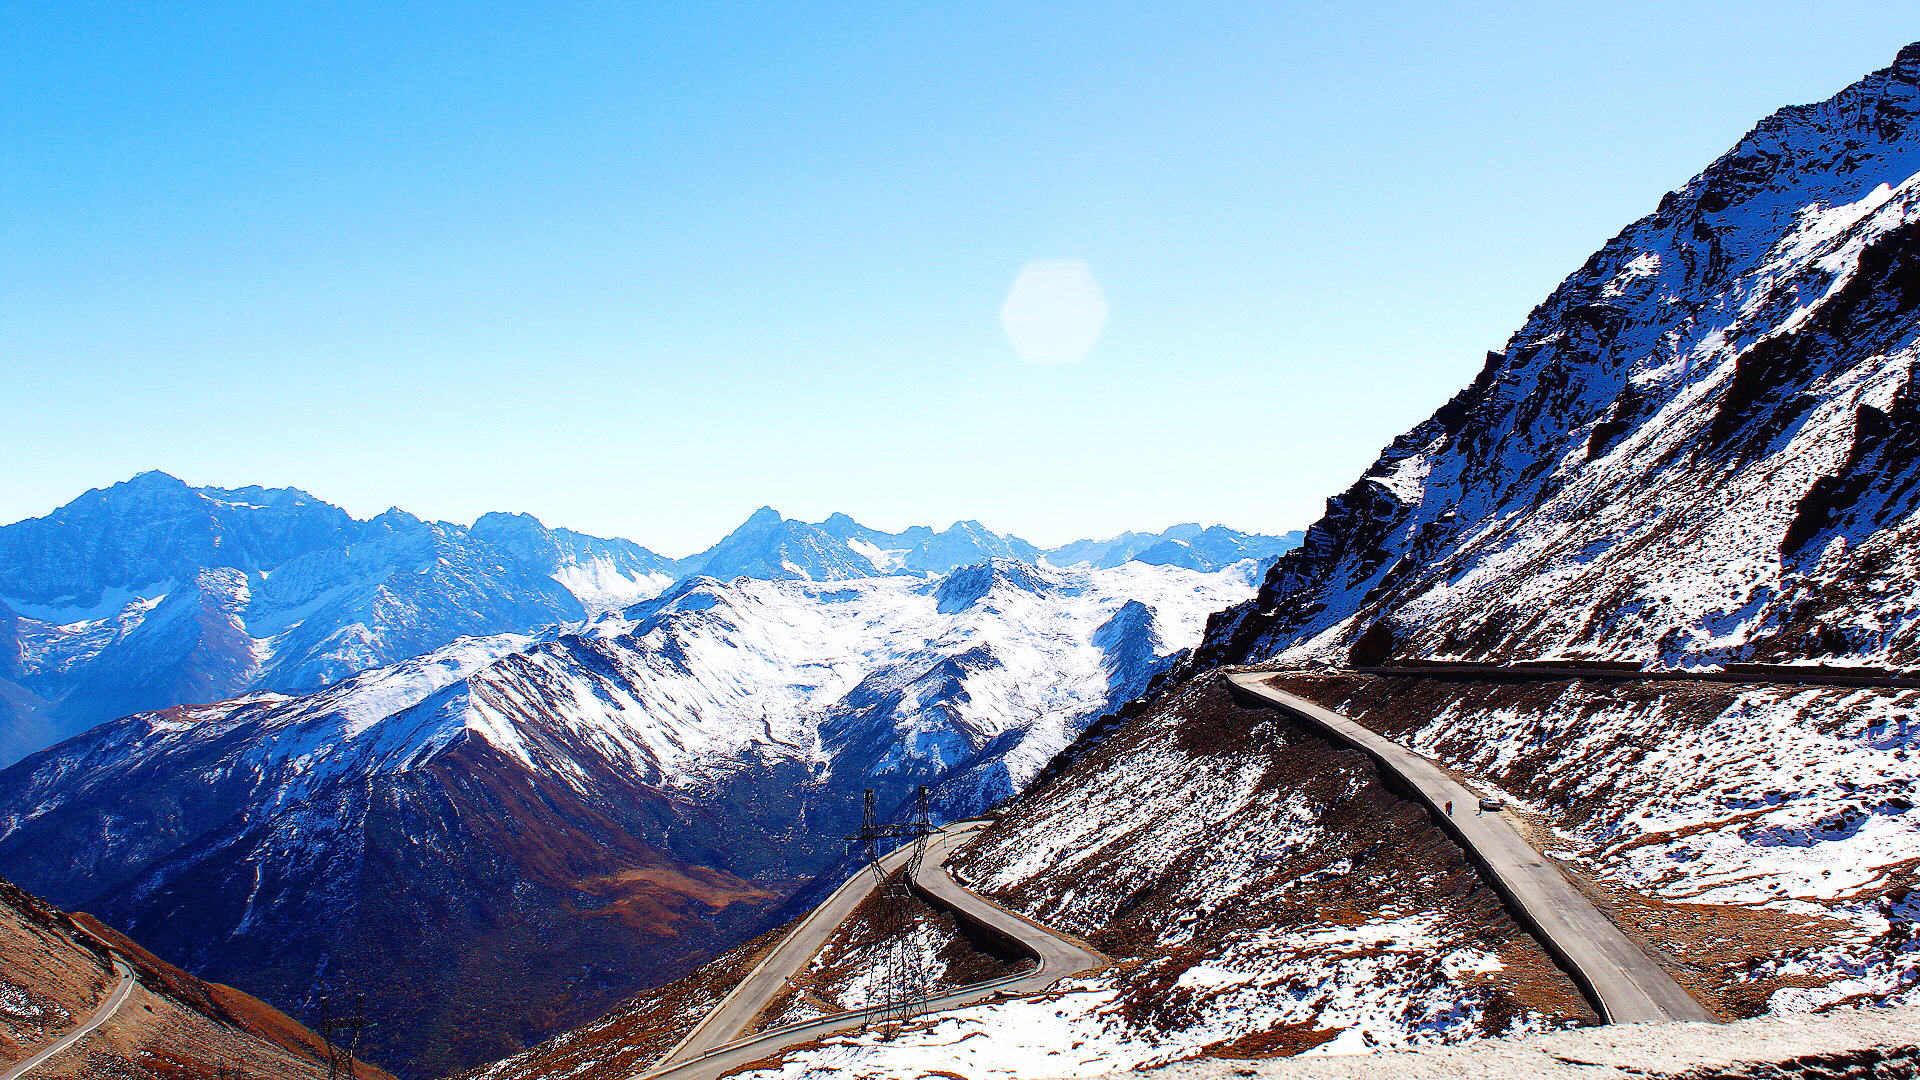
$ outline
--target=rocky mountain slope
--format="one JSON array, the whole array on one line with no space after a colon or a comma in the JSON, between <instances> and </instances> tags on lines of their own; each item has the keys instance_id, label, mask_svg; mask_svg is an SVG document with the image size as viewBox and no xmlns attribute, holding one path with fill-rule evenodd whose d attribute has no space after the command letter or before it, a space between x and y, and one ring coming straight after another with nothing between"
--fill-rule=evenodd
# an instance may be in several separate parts
<instances>
[{"instance_id":1,"label":"rocky mountain slope","mask_svg":"<svg viewBox=\"0 0 1920 1080\"><path fill-rule=\"evenodd\" d=\"M134 1077L187 1078L221 1076L223 1070L266 1080L308 1080L326 1075L324 1048L315 1034L271 1006L227 986L204 982L174 967L85 914L67 914L0 879L0 1068L27 1059L76 1028L111 996L121 977L112 964L117 959L133 970L137 981L131 994L110 1019L86 1039L36 1067L32 1076L53 1078ZM386 1072L358 1061L354 1074L366 1080L386 1080Z\"/></svg>"},{"instance_id":2,"label":"rocky mountain slope","mask_svg":"<svg viewBox=\"0 0 1920 1080\"><path fill-rule=\"evenodd\" d=\"M1920 390L1913 382L1920 282L1920 45L1824 103L1779 110L1697 177L1606 244L1542 303L1468 388L1388 449L1273 570L1259 595L1215 628L1201 662L1276 656L1336 658L1369 633L1368 656L1625 658L1681 668L1739 660L1828 660L1899 665L1920 662L1920 564L1914 557Z\"/></svg>"},{"instance_id":3,"label":"rocky mountain slope","mask_svg":"<svg viewBox=\"0 0 1920 1080\"><path fill-rule=\"evenodd\" d=\"M1241 707L1213 672L1167 694L999 811L1001 820L954 863L970 886L1034 917L1081 934L1122 963L1041 998L961 1009L917 1022L896 1040L849 1034L785 1054L750 1073L758 1080L804 1077L822 1069L865 1078L1087 1076L1210 1055L1231 1059L1428 1046L1595 1022L1573 985L1506 913L1424 811L1381 783L1371 763L1268 710ZM1920 988L1910 795L1920 777L1905 716L1919 690L1636 683L1498 684L1413 680L1320 669L1288 672L1284 688L1339 709L1447 764L1475 787L1508 800L1528 832L1608 914L1704 1004L1725 1018L1912 1000ZM627 1058L618 1040L633 1014L661 1015L668 1005L655 997L488 1072L508 1080L560 1052L589 1079ZM858 999L889 939L830 956L814 998ZM916 938L934 971L953 937Z\"/></svg>"},{"instance_id":4,"label":"rocky mountain slope","mask_svg":"<svg viewBox=\"0 0 1920 1080\"><path fill-rule=\"evenodd\" d=\"M694 578L612 616L533 634L475 638L299 696L262 693L211 705L142 713L104 724L0 772L0 871L63 903L86 904L192 970L292 1006L317 986L367 990L383 1023L374 1036L382 1059L410 1076L435 1075L502 1056L686 970L757 931L802 884L840 858L868 787L889 807L927 783L944 815L966 813L1018 791L1094 717L1136 694L1200 636L1207 614L1252 593L1255 562L1211 574L1132 561L1108 570L1066 570L996 559L931 578L911 574L826 581Z\"/></svg>"},{"instance_id":5,"label":"rocky mountain slope","mask_svg":"<svg viewBox=\"0 0 1920 1080\"><path fill-rule=\"evenodd\" d=\"M948 865L969 888L1087 941L1119 962L1109 971L1064 982L1047 995L963 1008L916 1021L895 1039L853 1033L792 1051L747 1074L765 1080L832 1072L853 1077L1014 1078L1093 1075L1180 1060L1205 1052L1254 1058L1306 1051L1343 1052L1555 1029L1594 1021L1578 992L1476 879L1464 856L1416 809L1377 780L1367 759L1335 748L1270 711L1243 709L1212 676L1164 699L1095 749L1001 809L998 822ZM859 1000L887 940L833 954L817 975L841 980L816 991L831 1000ZM917 941L935 969L950 938Z\"/></svg>"}]
</instances>

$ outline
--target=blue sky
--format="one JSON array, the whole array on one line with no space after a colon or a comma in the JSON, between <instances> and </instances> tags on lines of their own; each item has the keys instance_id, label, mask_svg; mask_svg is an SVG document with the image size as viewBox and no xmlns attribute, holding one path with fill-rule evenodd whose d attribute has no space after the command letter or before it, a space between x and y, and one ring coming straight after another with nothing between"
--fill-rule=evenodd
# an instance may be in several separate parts
<instances>
[{"instance_id":1,"label":"blue sky","mask_svg":"<svg viewBox=\"0 0 1920 1080\"><path fill-rule=\"evenodd\" d=\"M44 513L85 489L158 467L195 483L297 485L364 516L393 505L459 523L498 508L680 554L703 547L763 503L814 521L837 509L882 528L974 518L1045 544L1189 520L1267 531L1304 527L1391 439L1452 395L1562 276L1778 106L1825 98L1920 36L1911 5L1720 3L1154 3L542 4L328 2L11 5L0 15L0 521ZM1029 261L1084 260L1111 306L1100 342L1077 364L1025 363L997 323L1006 289Z\"/></svg>"}]
</instances>

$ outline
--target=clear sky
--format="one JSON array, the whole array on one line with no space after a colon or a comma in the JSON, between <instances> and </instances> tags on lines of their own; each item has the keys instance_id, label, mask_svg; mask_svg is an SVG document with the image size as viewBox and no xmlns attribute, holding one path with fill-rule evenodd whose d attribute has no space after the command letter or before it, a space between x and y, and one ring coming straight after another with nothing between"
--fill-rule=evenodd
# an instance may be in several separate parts
<instances>
[{"instance_id":1,"label":"clear sky","mask_svg":"<svg viewBox=\"0 0 1920 1080\"><path fill-rule=\"evenodd\" d=\"M1338 3L1234 2L596 3L379 0L93 4L45 1L0 9L0 521L45 513L82 491L155 467L199 484L299 486L365 517L391 505L458 523L499 508L681 554L704 547L763 503L814 521L838 509L885 529L974 518L1045 544L1191 520L1270 532L1303 527L1393 438L1454 393L1562 276L1778 106L1826 98L1920 35L1909 3ZM998 313L1024 265L1084 261L1110 309L1097 344L1077 363L1034 364L1008 343Z\"/></svg>"}]
</instances>

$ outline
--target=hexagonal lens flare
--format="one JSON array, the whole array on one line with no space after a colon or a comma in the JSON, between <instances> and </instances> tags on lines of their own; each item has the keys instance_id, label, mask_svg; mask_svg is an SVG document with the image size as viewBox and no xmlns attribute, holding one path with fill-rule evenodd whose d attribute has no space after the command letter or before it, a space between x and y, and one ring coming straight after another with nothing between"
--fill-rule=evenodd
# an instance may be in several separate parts
<instances>
[{"instance_id":1,"label":"hexagonal lens flare","mask_svg":"<svg viewBox=\"0 0 1920 1080\"><path fill-rule=\"evenodd\" d=\"M1097 341L1109 311L1108 303L1086 264L1076 259L1031 262L1020 271L1001 309L1001 322L1012 344L1026 360L1038 363L1068 363L1081 359Z\"/></svg>"}]
</instances>

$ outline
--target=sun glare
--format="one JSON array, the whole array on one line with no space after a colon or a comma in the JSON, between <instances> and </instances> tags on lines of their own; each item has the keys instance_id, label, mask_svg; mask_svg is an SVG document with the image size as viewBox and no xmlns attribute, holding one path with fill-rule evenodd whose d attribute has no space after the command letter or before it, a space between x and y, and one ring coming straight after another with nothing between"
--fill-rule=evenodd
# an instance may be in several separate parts
<instances>
[{"instance_id":1,"label":"sun glare","mask_svg":"<svg viewBox=\"0 0 1920 1080\"><path fill-rule=\"evenodd\" d=\"M1001 309L1001 322L1012 344L1025 359L1038 363L1057 364L1075 362L1086 355L1098 339L1110 308L1095 278L1085 263L1077 260L1056 260L1027 263L1014 282Z\"/></svg>"}]
</instances>

